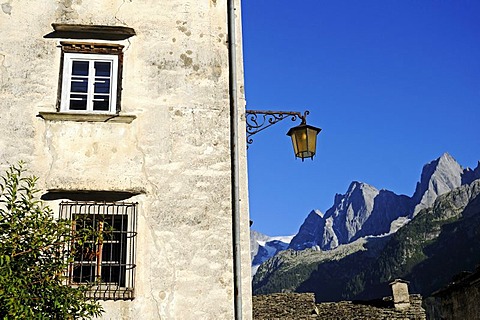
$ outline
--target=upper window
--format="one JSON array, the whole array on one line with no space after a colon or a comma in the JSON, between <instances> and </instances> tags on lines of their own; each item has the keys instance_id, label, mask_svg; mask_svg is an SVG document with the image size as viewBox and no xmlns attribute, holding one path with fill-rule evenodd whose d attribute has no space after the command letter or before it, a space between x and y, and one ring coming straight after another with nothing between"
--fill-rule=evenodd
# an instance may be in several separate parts
<instances>
[{"instance_id":1,"label":"upper window","mask_svg":"<svg viewBox=\"0 0 480 320\"><path fill-rule=\"evenodd\" d=\"M46 120L95 121L123 122L130 123L136 116L120 114L122 82L123 47L120 43L126 44L125 40L136 35L135 30L130 27L123 26L67 24L63 23L51 23L54 31L44 35L44 38L59 39L62 51L60 78L59 82L56 106L57 112L50 112L40 111L39 116Z\"/></svg>"},{"instance_id":2,"label":"upper window","mask_svg":"<svg viewBox=\"0 0 480 320\"><path fill-rule=\"evenodd\" d=\"M62 112L88 113L103 114L114 114L120 112L121 74L122 52L123 46L110 44L70 43L62 42L62 47L63 59L62 66L61 91L59 109Z\"/></svg>"},{"instance_id":3,"label":"upper window","mask_svg":"<svg viewBox=\"0 0 480 320\"><path fill-rule=\"evenodd\" d=\"M133 299L134 293L135 250L136 226L136 203L115 202L111 203L101 202L78 202L61 202L60 207L61 217L72 221L72 232L76 233L85 228L96 230L95 235L80 242L74 242L70 245L70 249L74 254L74 259L69 268L67 277L70 284L90 284L92 289L86 293L92 298L105 300L110 299Z\"/></svg>"},{"instance_id":4,"label":"upper window","mask_svg":"<svg viewBox=\"0 0 480 320\"><path fill-rule=\"evenodd\" d=\"M61 105L60 110L65 112L69 111L76 112L81 112L116 113L116 107L118 70L118 56L114 55L65 53L64 56Z\"/></svg>"}]
</instances>

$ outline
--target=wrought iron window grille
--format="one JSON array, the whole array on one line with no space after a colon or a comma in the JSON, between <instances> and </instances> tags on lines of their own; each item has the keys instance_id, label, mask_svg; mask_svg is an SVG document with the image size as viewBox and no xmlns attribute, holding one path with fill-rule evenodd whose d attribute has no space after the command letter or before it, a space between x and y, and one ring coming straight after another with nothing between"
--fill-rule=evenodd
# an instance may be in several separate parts
<instances>
[{"instance_id":1,"label":"wrought iron window grille","mask_svg":"<svg viewBox=\"0 0 480 320\"><path fill-rule=\"evenodd\" d=\"M72 233L78 233L83 229L88 228L94 230L94 234L81 241L77 241L67 244L68 250L74 253L74 259L66 271L66 277L69 285L90 285L90 290L86 292L87 297L99 300L129 300L134 298L135 280L135 258L137 229L136 228L138 203L116 202L102 202L86 201L66 202L60 202L60 218L72 220Z\"/></svg>"}]
</instances>

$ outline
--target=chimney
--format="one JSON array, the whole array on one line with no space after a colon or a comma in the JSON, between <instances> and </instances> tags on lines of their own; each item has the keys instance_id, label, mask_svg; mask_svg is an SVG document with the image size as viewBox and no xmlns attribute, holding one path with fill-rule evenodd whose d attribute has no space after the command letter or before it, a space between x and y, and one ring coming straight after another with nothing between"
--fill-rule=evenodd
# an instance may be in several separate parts
<instances>
[{"instance_id":1,"label":"chimney","mask_svg":"<svg viewBox=\"0 0 480 320\"><path fill-rule=\"evenodd\" d=\"M406 309L410 307L410 298L409 294L408 287L409 282L404 280L399 279L395 279L394 281L390 283L391 289L392 287L393 299L395 309L399 309L402 310Z\"/></svg>"}]
</instances>

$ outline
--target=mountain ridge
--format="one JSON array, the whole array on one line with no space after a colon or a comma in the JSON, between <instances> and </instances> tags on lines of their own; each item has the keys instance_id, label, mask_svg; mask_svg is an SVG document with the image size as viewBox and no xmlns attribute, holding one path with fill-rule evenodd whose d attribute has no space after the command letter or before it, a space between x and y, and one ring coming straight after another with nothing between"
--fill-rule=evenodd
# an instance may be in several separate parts
<instances>
[{"instance_id":1,"label":"mountain ridge","mask_svg":"<svg viewBox=\"0 0 480 320\"><path fill-rule=\"evenodd\" d=\"M360 238L350 243L341 245L334 249L325 251L315 248L311 248L300 251L290 250L283 251L262 265L254 278L253 285L255 295L277 292L314 292L318 301L332 301L360 299L371 299L388 294L385 290L389 281L395 278L402 278L411 281L411 291L427 296L448 283L455 274L464 270L473 270L476 265L480 264L480 179L469 184L463 185L438 197L430 207L420 210L412 221L394 233L381 236L371 236Z\"/></svg>"},{"instance_id":2,"label":"mountain ridge","mask_svg":"<svg viewBox=\"0 0 480 320\"><path fill-rule=\"evenodd\" d=\"M469 168L463 169L449 153L445 154L423 166L420 179L412 196L400 195L385 189L380 190L366 183L353 181L348 188L346 194L335 194L334 199L334 204L324 215L314 216L309 214L290 243L288 249L301 250L313 247L317 247L323 250L331 250L342 244L346 244L366 236L374 236L394 232L400 226L412 219L419 211L432 205L438 196L470 182L480 177L480 160L477 168L473 170Z\"/></svg>"}]
</instances>

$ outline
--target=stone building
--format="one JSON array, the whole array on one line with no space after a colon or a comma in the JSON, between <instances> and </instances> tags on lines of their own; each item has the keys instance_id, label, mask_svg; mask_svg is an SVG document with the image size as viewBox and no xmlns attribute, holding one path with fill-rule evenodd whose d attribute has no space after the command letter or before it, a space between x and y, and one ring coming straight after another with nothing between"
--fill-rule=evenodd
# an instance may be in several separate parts
<instances>
[{"instance_id":1,"label":"stone building","mask_svg":"<svg viewBox=\"0 0 480 320\"><path fill-rule=\"evenodd\" d=\"M102 303L106 311L104 319L234 319L236 310L243 310L243 319L251 319L249 234L244 111L240 10L240 1L192 0L149 1L145 0L4 0L0 9L1 42L0 47L0 164L2 172L10 162L25 161L30 172L40 177L39 185L43 198L57 215L73 219L76 228L86 224L102 230L107 224L114 229L114 237L88 244L67 273L71 284L101 280L88 294ZM235 37L227 36L235 29Z\"/></svg>"},{"instance_id":2,"label":"stone building","mask_svg":"<svg viewBox=\"0 0 480 320\"><path fill-rule=\"evenodd\" d=\"M467 320L474 320L480 318L480 267L473 272L465 272L457 276L454 281L444 288L435 292L432 297L436 300L435 306L436 311L434 314L436 318L448 320L460 319Z\"/></svg>"},{"instance_id":3,"label":"stone building","mask_svg":"<svg viewBox=\"0 0 480 320\"><path fill-rule=\"evenodd\" d=\"M393 301L392 297L369 301L347 301L315 303L315 297L313 293L277 293L279 294L259 295L253 297L253 318L256 320L270 320L274 319L283 320L305 320L309 319L328 320L334 319L339 320L369 320L373 319L378 320L426 320L426 314L422 306L422 297L419 295L410 295L410 306L405 308L396 308Z\"/></svg>"},{"instance_id":4,"label":"stone building","mask_svg":"<svg viewBox=\"0 0 480 320\"><path fill-rule=\"evenodd\" d=\"M392 292L392 296L386 297L380 299L365 301L348 301L315 303L315 295L312 293L283 293L253 296L253 316L255 320L269 320L273 319L292 320L301 320L314 319L329 320L333 319L340 320L369 320L373 319L380 320L426 320L426 313L422 306L422 297L417 294L408 294L408 282L398 279L391 283Z\"/></svg>"}]
</instances>

